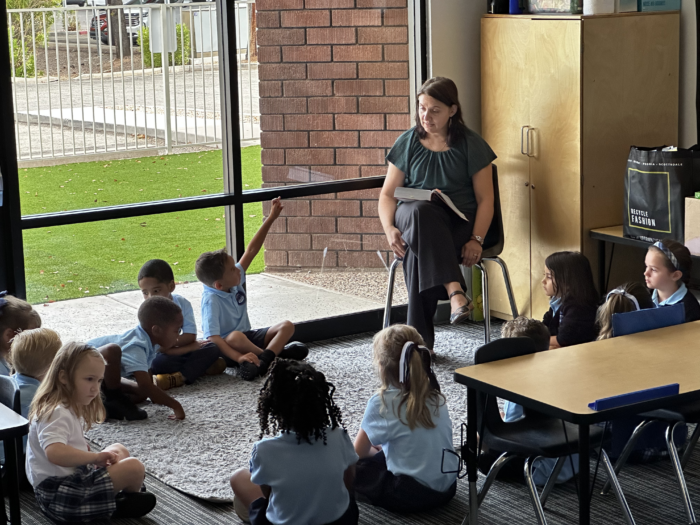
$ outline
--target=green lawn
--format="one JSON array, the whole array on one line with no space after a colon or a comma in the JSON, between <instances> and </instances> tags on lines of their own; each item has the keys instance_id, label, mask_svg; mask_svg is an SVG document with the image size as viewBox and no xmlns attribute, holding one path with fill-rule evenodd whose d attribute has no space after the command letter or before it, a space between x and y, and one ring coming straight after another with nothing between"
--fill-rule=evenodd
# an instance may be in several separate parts
<instances>
[{"instance_id":1,"label":"green lawn","mask_svg":"<svg viewBox=\"0 0 700 525\"><path fill-rule=\"evenodd\" d=\"M28 301L33 303L97 295L137 288L136 277L140 266L149 259L161 258L171 263L177 282L194 280L194 262L202 252L222 248L225 244L224 207L206 209L24 231L24 251ZM23 215L78 209L223 192L222 155L221 150L168 156L74 164L20 170L20 183ZM243 180L245 190L261 187L260 146L242 148ZM262 224L262 203L244 205L246 244ZM251 265L248 273L260 273L264 268L262 251Z\"/></svg>"}]
</instances>

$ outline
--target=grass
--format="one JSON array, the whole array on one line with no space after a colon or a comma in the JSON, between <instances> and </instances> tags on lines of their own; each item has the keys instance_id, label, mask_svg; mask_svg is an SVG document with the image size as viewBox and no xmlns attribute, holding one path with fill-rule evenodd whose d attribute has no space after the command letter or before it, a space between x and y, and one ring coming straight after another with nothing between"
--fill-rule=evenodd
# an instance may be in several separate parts
<instances>
[{"instance_id":1,"label":"grass","mask_svg":"<svg viewBox=\"0 0 700 525\"><path fill-rule=\"evenodd\" d=\"M24 232L24 251L28 301L34 303L98 295L137 288L136 276L142 264L151 258L161 258L171 263L177 283L195 280L194 263L201 253L226 246L224 207L215 208L30 230ZM23 215L106 206L223 192L223 168L221 151L203 152L105 162L94 162L20 170L20 186ZM245 189L260 188L261 182L260 146L242 148L243 182ZM262 203L244 205L246 244L262 224ZM262 250L251 265L248 273L259 273L265 269Z\"/></svg>"}]
</instances>

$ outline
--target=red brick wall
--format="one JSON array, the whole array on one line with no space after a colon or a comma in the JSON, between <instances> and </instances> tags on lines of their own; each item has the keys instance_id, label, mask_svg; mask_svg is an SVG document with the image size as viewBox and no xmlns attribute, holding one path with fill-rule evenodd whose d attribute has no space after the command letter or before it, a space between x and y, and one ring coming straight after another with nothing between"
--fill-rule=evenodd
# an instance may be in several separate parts
<instances>
[{"instance_id":1,"label":"red brick wall","mask_svg":"<svg viewBox=\"0 0 700 525\"><path fill-rule=\"evenodd\" d=\"M263 177L263 187L380 175L386 174L385 156L398 135L410 127L409 107L408 20L406 0L256 0ZM376 212L379 189L318 196L289 201L266 241L265 263L269 267L321 267L323 251L327 247L326 267L373 267L384 266L375 252L380 249L386 262L389 250ZM266 216L269 204L263 207Z\"/></svg>"}]
</instances>

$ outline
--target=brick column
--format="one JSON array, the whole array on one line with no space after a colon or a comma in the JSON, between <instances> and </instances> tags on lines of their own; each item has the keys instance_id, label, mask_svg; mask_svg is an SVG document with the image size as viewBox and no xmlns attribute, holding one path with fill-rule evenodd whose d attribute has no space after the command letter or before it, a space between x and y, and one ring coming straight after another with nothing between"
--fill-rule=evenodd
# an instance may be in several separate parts
<instances>
[{"instance_id":1,"label":"brick column","mask_svg":"<svg viewBox=\"0 0 700 525\"><path fill-rule=\"evenodd\" d=\"M405 0L256 0L257 15L263 187L310 182L346 179L386 174L385 156L397 137L411 125L409 114L408 16ZM378 189L317 196L289 201L266 241L265 264L271 268L296 267L320 267L327 247L325 267L383 267L376 250L388 261L388 247L377 214Z\"/></svg>"}]
</instances>

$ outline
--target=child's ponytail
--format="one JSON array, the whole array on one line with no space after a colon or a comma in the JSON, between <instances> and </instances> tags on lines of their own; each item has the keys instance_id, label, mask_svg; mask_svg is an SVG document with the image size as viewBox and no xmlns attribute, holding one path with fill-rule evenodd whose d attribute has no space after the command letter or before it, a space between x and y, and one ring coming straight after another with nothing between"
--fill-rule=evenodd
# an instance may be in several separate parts
<instances>
[{"instance_id":1,"label":"child's ponytail","mask_svg":"<svg viewBox=\"0 0 700 525\"><path fill-rule=\"evenodd\" d=\"M426 428L435 428L435 424L432 419L430 408L428 406L428 401L432 400L434 393L439 393L439 387L434 390L430 379L424 368L423 362L418 352L414 351L410 359L410 388L402 397L401 404L406 403L406 417L408 426L412 430L418 426Z\"/></svg>"}]
</instances>

